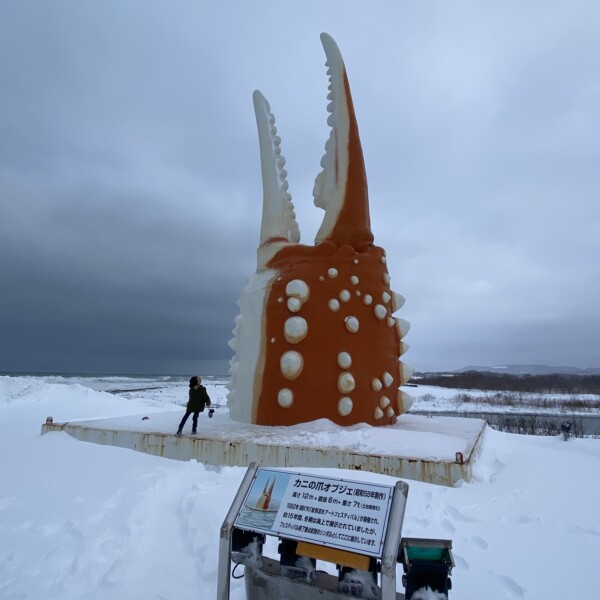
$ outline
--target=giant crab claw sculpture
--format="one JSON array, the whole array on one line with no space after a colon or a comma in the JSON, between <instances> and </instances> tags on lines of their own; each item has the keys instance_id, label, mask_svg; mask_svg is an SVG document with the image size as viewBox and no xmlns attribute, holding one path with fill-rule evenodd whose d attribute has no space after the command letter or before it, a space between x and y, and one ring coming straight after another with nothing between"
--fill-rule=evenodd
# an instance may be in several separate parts
<instances>
[{"instance_id":1,"label":"giant crab claw sculpture","mask_svg":"<svg viewBox=\"0 0 600 600\"><path fill-rule=\"evenodd\" d=\"M392 316L405 300L390 289L384 249L374 246L371 232L365 166L345 66L335 41L325 33L320 37L326 53L329 79L329 123L331 131L314 189L315 204L326 212L313 246L302 245L290 195L274 117L267 102L259 91L253 94L259 136L264 196L257 271L242 291L231 346L237 353L230 363L231 384L228 398L232 419L264 425L291 425L324 417L343 426L363 422L373 425L391 425L410 405L411 399L398 388L411 377L412 370L398 360L408 347L401 341L408 329L408 322Z\"/></svg>"}]
</instances>

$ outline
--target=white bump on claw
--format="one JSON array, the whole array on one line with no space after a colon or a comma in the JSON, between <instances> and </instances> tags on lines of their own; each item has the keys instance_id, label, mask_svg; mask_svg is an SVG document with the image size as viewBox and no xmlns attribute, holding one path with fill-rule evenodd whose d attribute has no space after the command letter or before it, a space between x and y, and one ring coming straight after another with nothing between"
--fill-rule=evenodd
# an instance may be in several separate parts
<instances>
[{"instance_id":1,"label":"white bump on claw","mask_svg":"<svg viewBox=\"0 0 600 600\"><path fill-rule=\"evenodd\" d=\"M403 319L399 318L395 318L396 324L396 325L400 339L402 339L408 332L410 328L410 323L407 321Z\"/></svg>"},{"instance_id":2,"label":"white bump on claw","mask_svg":"<svg viewBox=\"0 0 600 600\"><path fill-rule=\"evenodd\" d=\"M295 279L287 283L286 289L286 293L289 297L287 302L288 308L291 312L298 312L302 306L308 299L310 292L309 286L307 285L305 281L299 279Z\"/></svg>"},{"instance_id":3,"label":"white bump on claw","mask_svg":"<svg viewBox=\"0 0 600 600\"><path fill-rule=\"evenodd\" d=\"M310 291L309 287L305 281L298 279L294 279L286 284L286 294L291 297L299 298L303 303L308 299Z\"/></svg>"},{"instance_id":4,"label":"white bump on claw","mask_svg":"<svg viewBox=\"0 0 600 600\"><path fill-rule=\"evenodd\" d=\"M342 397L338 402L338 413L342 416L347 416L352 411L353 407L353 403L350 397Z\"/></svg>"},{"instance_id":5,"label":"white bump on claw","mask_svg":"<svg viewBox=\"0 0 600 600\"><path fill-rule=\"evenodd\" d=\"M387 321L388 327L394 327L396 322L395 323L395 319L392 317L388 317Z\"/></svg>"},{"instance_id":6,"label":"white bump on claw","mask_svg":"<svg viewBox=\"0 0 600 600\"><path fill-rule=\"evenodd\" d=\"M375 306L373 310L375 315L377 319L382 320L384 319L387 314L387 311L386 309L383 305L379 304L375 305Z\"/></svg>"},{"instance_id":7,"label":"white bump on claw","mask_svg":"<svg viewBox=\"0 0 600 600\"><path fill-rule=\"evenodd\" d=\"M345 394L349 393L355 389L355 380L352 374L348 372L344 372L339 375L338 380L338 388L341 393Z\"/></svg>"},{"instance_id":8,"label":"white bump on claw","mask_svg":"<svg viewBox=\"0 0 600 600\"><path fill-rule=\"evenodd\" d=\"M387 260L385 255L380 258L382 259L380 259L383 264L386 264Z\"/></svg>"},{"instance_id":9,"label":"white bump on claw","mask_svg":"<svg viewBox=\"0 0 600 600\"><path fill-rule=\"evenodd\" d=\"M386 291L385 290L382 294L382 300L384 304L389 302L391 298L391 295Z\"/></svg>"},{"instance_id":10,"label":"white bump on claw","mask_svg":"<svg viewBox=\"0 0 600 600\"><path fill-rule=\"evenodd\" d=\"M364 304L368 306L369 305L372 303L372 296L368 294L366 294L363 299Z\"/></svg>"},{"instance_id":11,"label":"white bump on claw","mask_svg":"<svg viewBox=\"0 0 600 600\"><path fill-rule=\"evenodd\" d=\"M384 414L380 407L376 407L374 413L374 418L377 420L381 418Z\"/></svg>"},{"instance_id":12,"label":"white bump on claw","mask_svg":"<svg viewBox=\"0 0 600 600\"><path fill-rule=\"evenodd\" d=\"M400 385L407 383L411 378L414 372L414 370L411 366L404 363L400 361L399 363L400 369L400 374L401 376L400 381Z\"/></svg>"},{"instance_id":13,"label":"white bump on claw","mask_svg":"<svg viewBox=\"0 0 600 600\"><path fill-rule=\"evenodd\" d=\"M319 276L319 281L323 281L325 280L324 276Z\"/></svg>"},{"instance_id":14,"label":"white bump on claw","mask_svg":"<svg viewBox=\"0 0 600 600\"><path fill-rule=\"evenodd\" d=\"M290 407L293 403L293 392L288 388L284 388L278 391L278 402L281 407L286 408Z\"/></svg>"},{"instance_id":15,"label":"white bump on claw","mask_svg":"<svg viewBox=\"0 0 600 600\"><path fill-rule=\"evenodd\" d=\"M292 312L298 312L302 306L301 301L297 298L289 298L287 302L287 306L289 311Z\"/></svg>"},{"instance_id":16,"label":"white bump on claw","mask_svg":"<svg viewBox=\"0 0 600 600\"><path fill-rule=\"evenodd\" d=\"M393 379L392 375L388 372L384 372L383 375L383 382L385 387L389 387L393 383Z\"/></svg>"},{"instance_id":17,"label":"white bump on claw","mask_svg":"<svg viewBox=\"0 0 600 600\"><path fill-rule=\"evenodd\" d=\"M328 306L331 311L338 311L340 307L340 302L336 299L330 299L328 302Z\"/></svg>"},{"instance_id":18,"label":"white bump on claw","mask_svg":"<svg viewBox=\"0 0 600 600\"><path fill-rule=\"evenodd\" d=\"M376 392L380 391L382 389L382 385L381 381L377 378L376 378L372 380L372 389Z\"/></svg>"},{"instance_id":19,"label":"white bump on claw","mask_svg":"<svg viewBox=\"0 0 600 600\"><path fill-rule=\"evenodd\" d=\"M389 398L385 396L382 396L380 400L380 406L383 410L384 409L388 406L389 406L390 402Z\"/></svg>"},{"instance_id":20,"label":"white bump on claw","mask_svg":"<svg viewBox=\"0 0 600 600\"><path fill-rule=\"evenodd\" d=\"M357 276L353 275L354 276L351 276L350 280L353 286L354 285L358 285L359 281L359 278Z\"/></svg>"},{"instance_id":21,"label":"white bump on claw","mask_svg":"<svg viewBox=\"0 0 600 600\"><path fill-rule=\"evenodd\" d=\"M333 268L329 268L327 272L328 277L333 278L337 277L338 273L337 269Z\"/></svg>"},{"instance_id":22,"label":"white bump on claw","mask_svg":"<svg viewBox=\"0 0 600 600\"><path fill-rule=\"evenodd\" d=\"M358 331L359 327L359 322L357 318L353 316L349 316L344 319L344 320L346 328L350 333L355 333Z\"/></svg>"},{"instance_id":23,"label":"white bump on claw","mask_svg":"<svg viewBox=\"0 0 600 600\"><path fill-rule=\"evenodd\" d=\"M405 302L405 298L401 295L397 293L392 291L392 313L394 313L398 310L403 306Z\"/></svg>"},{"instance_id":24,"label":"white bump on claw","mask_svg":"<svg viewBox=\"0 0 600 600\"><path fill-rule=\"evenodd\" d=\"M295 351L288 351L281 356L280 363L281 374L288 380L292 380L298 377L302 371L303 367L303 358L301 354Z\"/></svg>"},{"instance_id":25,"label":"white bump on claw","mask_svg":"<svg viewBox=\"0 0 600 600\"><path fill-rule=\"evenodd\" d=\"M344 351L339 353L337 359L337 363L339 367L343 369L347 369L351 366L352 362L352 360L351 355L347 352Z\"/></svg>"},{"instance_id":26,"label":"white bump on claw","mask_svg":"<svg viewBox=\"0 0 600 600\"><path fill-rule=\"evenodd\" d=\"M396 402L398 414L402 414L408 411L414 402L414 398L408 394L398 389Z\"/></svg>"},{"instance_id":27,"label":"white bump on claw","mask_svg":"<svg viewBox=\"0 0 600 600\"><path fill-rule=\"evenodd\" d=\"M351 295L349 291L344 289L345 290L340 291L339 296L340 300L343 302L348 302L350 299Z\"/></svg>"},{"instance_id":28,"label":"white bump on claw","mask_svg":"<svg viewBox=\"0 0 600 600\"><path fill-rule=\"evenodd\" d=\"M388 273L384 273L383 278L383 282L387 285L389 284L391 279L389 274Z\"/></svg>"},{"instance_id":29,"label":"white bump on claw","mask_svg":"<svg viewBox=\"0 0 600 600\"><path fill-rule=\"evenodd\" d=\"M389 419L390 418L395 415L393 408L390 406L389 406L386 411L386 415Z\"/></svg>"},{"instance_id":30,"label":"white bump on claw","mask_svg":"<svg viewBox=\"0 0 600 600\"><path fill-rule=\"evenodd\" d=\"M287 341L291 343L298 343L306 337L307 333L307 321L301 317L292 317L287 319L284 325L284 334Z\"/></svg>"}]
</instances>

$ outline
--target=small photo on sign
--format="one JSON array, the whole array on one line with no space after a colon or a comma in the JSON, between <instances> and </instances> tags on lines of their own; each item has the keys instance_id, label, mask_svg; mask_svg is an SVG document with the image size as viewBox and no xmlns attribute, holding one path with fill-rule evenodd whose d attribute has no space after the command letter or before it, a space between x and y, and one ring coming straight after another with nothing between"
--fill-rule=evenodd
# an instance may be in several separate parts
<instances>
[{"instance_id":1,"label":"small photo on sign","mask_svg":"<svg viewBox=\"0 0 600 600\"><path fill-rule=\"evenodd\" d=\"M284 472L259 469L256 477L236 520L236 525L243 528L245 527L256 530L271 530L281 504L282 498L288 486L290 474Z\"/></svg>"}]
</instances>

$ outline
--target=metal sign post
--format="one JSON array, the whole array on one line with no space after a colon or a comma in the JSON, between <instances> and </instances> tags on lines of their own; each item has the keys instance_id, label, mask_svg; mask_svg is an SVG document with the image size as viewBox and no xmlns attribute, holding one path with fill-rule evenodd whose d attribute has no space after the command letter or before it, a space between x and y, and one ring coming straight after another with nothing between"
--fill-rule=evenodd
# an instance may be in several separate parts
<instances>
[{"instance_id":1,"label":"metal sign post","mask_svg":"<svg viewBox=\"0 0 600 600\"><path fill-rule=\"evenodd\" d=\"M401 533L409 487L404 481L398 481L395 487L391 513L386 534L384 546L381 561L381 578L382 600L396 599L396 568L398 553L401 537Z\"/></svg>"},{"instance_id":2,"label":"metal sign post","mask_svg":"<svg viewBox=\"0 0 600 600\"><path fill-rule=\"evenodd\" d=\"M253 480L258 469L257 463L251 462L244 477L232 504L221 527L220 533L219 556L218 574L217 591L217 600L229 600L230 584L230 566L231 538L233 523L242 505L245 496Z\"/></svg>"}]
</instances>

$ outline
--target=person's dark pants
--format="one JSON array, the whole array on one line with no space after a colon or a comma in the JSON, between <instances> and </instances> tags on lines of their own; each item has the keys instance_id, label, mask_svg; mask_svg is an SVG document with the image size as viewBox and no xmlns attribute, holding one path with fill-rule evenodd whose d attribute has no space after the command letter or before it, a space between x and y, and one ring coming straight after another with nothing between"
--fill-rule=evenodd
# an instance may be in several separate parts
<instances>
[{"instance_id":1,"label":"person's dark pants","mask_svg":"<svg viewBox=\"0 0 600 600\"><path fill-rule=\"evenodd\" d=\"M180 423L178 428L178 432L182 432L184 426L191 413L193 415L192 433L196 432L199 414L199 411L186 411L186 412Z\"/></svg>"}]
</instances>

